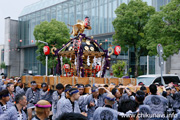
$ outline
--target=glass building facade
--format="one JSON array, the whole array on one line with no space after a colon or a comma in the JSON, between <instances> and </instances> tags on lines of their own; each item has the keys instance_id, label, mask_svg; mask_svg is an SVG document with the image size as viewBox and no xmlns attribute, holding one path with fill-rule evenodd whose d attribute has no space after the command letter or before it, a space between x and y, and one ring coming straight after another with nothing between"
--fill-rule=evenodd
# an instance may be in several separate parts
<instances>
[{"instance_id":1,"label":"glass building facade","mask_svg":"<svg viewBox=\"0 0 180 120\"><path fill-rule=\"evenodd\" d=\"M112 23L112 21L116 18L116 14L114 12L119 5L123 3L129 4L127 3L131 0L65 0L42 0L26 7L25 7L21 14L19 18L19 40L21 40L18 45L25 50L24 65L24 70L29 70L36 71L32 74L39 74L44 75L44 68L38 60L36 60L36 52L35 54L36 48L35 43L36 41L34 37L33 33L35 26L39 24L44 21L49 21L50 23L51 19L55 19L59 21L63 21L65 24L69 24L71 25L75 24L77 20L83 20L86 16L90 17L92 30L88 31L89 30L85 31L86 36L90 36L93 35L95 40L96 38L100 44L101 42L104 49L108 49L109 45L111 45L113 40L112 36L114 33L114 29ZM128 67L133 68L135 64L133 50L126 53L121 51L121 55L116 58L115 56L112 56L112 60L111 63L115 63L117 59L122 59L128 61ZM169 2L169 0L142 0L153 6L158 10L161 6ZM146 67L147 61L143 55L140 59L140 67L143 73L146 74ZM150 60L150 68L154 68L154 59L153 56ZM149 73L155 73L155 70L151 69L153 71ZM69 26L70 31L73 29ZM163 1L163 4L160 2L158 1Z\"/></svg>"}]
</instances>

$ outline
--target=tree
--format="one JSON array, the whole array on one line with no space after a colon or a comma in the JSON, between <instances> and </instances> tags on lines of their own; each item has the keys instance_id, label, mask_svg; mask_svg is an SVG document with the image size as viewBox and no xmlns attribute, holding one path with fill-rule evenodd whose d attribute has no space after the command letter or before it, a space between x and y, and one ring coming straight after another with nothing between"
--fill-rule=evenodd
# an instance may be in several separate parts
<instances>
[{"instance_id":1,"label":"tree","mask_svg":"<svg viewBox=\"0 0 180 120\"><path fill-rule=\"evenodd\" d=\"M5 62L2 62L0 65L1 70L2 69L5 69L6 67Z\"/></svg>"},{"instance_id":2,"label":"tree","mask_svg":"<svg viewBox=\"0 0 180 120\"><path fill-rule=\"evenodd\" d=\"M114 38L113 44L116 44L121 45L122 49L126 52L129 48L133 48L135 53L135 75L137 78L138 74L138 67L140 55L142 54L147 55L146 48L143 44L146 44L146 42L144 38L144 27L148 21L151 15L153 15L155 12L155 8L151 6L148 6L146 2L142 2L142 0L132 0L127 4L123 3L115 10L115 14L118 16L114 19L113 24L115 30L115 34L113 36L113 40Z\"/></svg>"},{"instance_id":3,"label":"tree","mask_svg":"<svg viewBox=\"0 0 180 120\"><path fill-rule=\"evenodd\" d=\"M178 0L171 0L171 2L165 6L161 7L161 11L156 13L157 14L152 15L150 19L144 28L146 32L146 38L148 42L146 43L148 44L147 48L149 51L149 55L157 55L157 51L156 47L158 43L162 44L164 53L163 56L164 60L165 59L171 55L172 55L179 52L180 44L180 16L179 18L180 12L180 5L179 7L180 1Z\"/></svg>"},{"instance_id":4,"label":"tree","mask_svg":"<svg viewBox=\"0 0 180 120\"><path fill-rule=\"evenodd\" d=\"M118 60L117 63L112 65L113 73L115 77L117 77L122 78L120 77L124 76L125 69L127 65L125 61L121 60Z\"/></svg>"},{"instance_id":5,"label":"tree","mask_svg":"<svg viewBox=\"0 0 180 120\"><path fill-rule=\"evenodd\" d=\"M6 67L5 62L3 62L0 64L0 68L2 71L0 72L3 72L3 68L4 70Z\"/></svg>"},{"instance_id":6,"label":"tree","mask_svg":"<svg viewBox=\"0 0 180 120\"><path fill-rule=\"evenodd\" d=\"M64 63L71 65L71 62L69 58L64 57L63 60L63 64L66 64Z\"/></svg>"},{"instance_id":7,"label":"tree","mask_svg":"<svg viewBox=\"0 0 180 120\"><path fill-rule=\"evenodd\" d=\"M52 22L49 22L45 21L40 23L42 24L36 25L34 31L34 35L36 40L39 40L47 42L51 50L51 45L55 45L56 48L61 48L63 44L67 43L68 42L70 37L69 30L65 24L65 23L57 21L54 19L50 21ZM38 47L37 51L35 52L38 54L37 59L41 61L44 66L45 64L45 56L43 52L43 47L46 45L41 43L36 42L36 44ZM48 57L48 68L52 68L57 64L57 60L56 59L52 53L50 53L50 55Z\"/></svg>"}]
</instances>

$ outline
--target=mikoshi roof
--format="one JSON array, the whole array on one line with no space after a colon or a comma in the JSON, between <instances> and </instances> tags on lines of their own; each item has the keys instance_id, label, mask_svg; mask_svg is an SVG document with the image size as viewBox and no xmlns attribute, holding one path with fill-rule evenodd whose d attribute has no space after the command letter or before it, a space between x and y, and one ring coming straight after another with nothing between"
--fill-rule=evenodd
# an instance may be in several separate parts
<instances>
[{"instance_id":1,"label":"mikoshi roof","mask_svg":"<svg viewBox=\"0 0 180 120\"><path fill-rule=\"evenodd\" d=\"M88 57L87 56L95 58L93 57L102 57L104 54L104 52L100 50L100 49L96 43L93 41L95 40L83 39L81 43L81 47L83 48L83 53L84 57ZM59 55L63 57L73 57L74 59L75 53L75 52L73 48L73 41L75 40L79 40L77 39L72 39L71 42L68 43L64 49L66 50L58 52Z\"/></svg>"}]
</instances>

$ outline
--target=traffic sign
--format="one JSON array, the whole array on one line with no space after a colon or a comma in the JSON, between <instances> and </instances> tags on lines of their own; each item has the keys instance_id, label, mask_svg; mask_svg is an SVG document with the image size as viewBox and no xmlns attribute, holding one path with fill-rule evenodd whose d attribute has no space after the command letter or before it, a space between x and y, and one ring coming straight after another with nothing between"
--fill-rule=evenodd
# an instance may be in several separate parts
<instances>
[{"instance_id":1,"label":"traffic sign","mask_svg":"<svg viewBox=\"0 0 180 120\"><path fill-rule=\"evenodd\" d=\"M162 64L162 67L164 65L164 61L162 56L163 52L163 48L161 44L158 44L157 47L157 51L159 55L159 64L160 68Z\"/></svg>"},{"instance_id":2,"label":"traffic sign","mask_svg":"<svg viewBox=\"0 0 180 120\"><path fill-rule=\"evenodd\" d=\"M161 57L163 53L163 48L161 44L158 44L157 47L157 52Z\"/></svg>"}]
</instances>

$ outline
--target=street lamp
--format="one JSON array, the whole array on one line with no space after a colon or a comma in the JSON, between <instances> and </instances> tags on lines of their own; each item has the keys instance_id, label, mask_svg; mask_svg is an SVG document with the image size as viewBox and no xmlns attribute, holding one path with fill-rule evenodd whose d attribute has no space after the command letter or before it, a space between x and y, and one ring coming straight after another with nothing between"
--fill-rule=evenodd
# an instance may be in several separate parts
<instances>
[{"instance_id":1,"label":"street lamp","mask_svg":"<svg viewBox=\"0 0 180 120\"><path fill-rule=\"evenodd\" d=\"M48 74L48 55L46 55L46 77ZM42 43L48 46L48 43L40 40L37 41L40 43Z\"/></svg>"}]
</instances>

